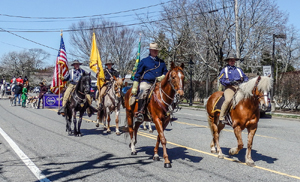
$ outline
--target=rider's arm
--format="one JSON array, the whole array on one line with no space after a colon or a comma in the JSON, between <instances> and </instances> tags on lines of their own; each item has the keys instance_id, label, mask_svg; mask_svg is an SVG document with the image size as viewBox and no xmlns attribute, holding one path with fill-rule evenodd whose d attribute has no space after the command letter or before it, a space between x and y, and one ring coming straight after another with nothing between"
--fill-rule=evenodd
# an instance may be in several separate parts
<instances>
[{"instance_id":1,"label":"rider's arm","mask_svg":"<svg viewBox=\"0 0 300 182\"><path fill-rule=\"evenodd\" d=\"M223 70L220 72L219 78L220 82L222 85L227 86L231 85L230 81L231 80L227 79L226 80L225 69L221 69Z\"/></svg>"},{"instance_id":2,"label":"rider's arm","mask_svg":"<svg viewBox=\"0 0 300 182\"><path fill-rule=\"evenodd\" d=\"M144 71L144 59L142 60L141 61L138 66L137 71L134 77L134 81L139 81L140 77L143 75Z\"/></svg>"}]
</instances>

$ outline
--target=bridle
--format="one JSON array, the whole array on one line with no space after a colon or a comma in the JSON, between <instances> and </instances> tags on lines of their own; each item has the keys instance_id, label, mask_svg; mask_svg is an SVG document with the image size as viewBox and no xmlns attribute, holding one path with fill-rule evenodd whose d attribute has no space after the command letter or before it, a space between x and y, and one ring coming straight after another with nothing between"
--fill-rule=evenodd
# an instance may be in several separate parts
<instances>
[{"instance_id":1,"label":"bridle","mask_svg":"<svg viewBox=\"0 0 300 182\"><path fill-rule=\"evenodd\" d=\"M259 96L253 93L255 93L255 90L257 90L258 83L260 82L261 78L260 76L259 76L252 91L253 95L254 95L256 100L258 100L263 97L268 96L267 94L262 94L264 95Z\"/></svg>"}]
</instances>

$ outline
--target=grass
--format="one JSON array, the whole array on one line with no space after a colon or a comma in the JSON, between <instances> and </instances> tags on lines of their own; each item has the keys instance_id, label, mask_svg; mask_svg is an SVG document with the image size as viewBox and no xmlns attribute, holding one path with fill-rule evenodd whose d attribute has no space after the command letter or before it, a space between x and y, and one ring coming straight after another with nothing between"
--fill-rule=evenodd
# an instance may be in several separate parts
<instances>
[{"instance_id":1,"label":"grass","mask_svg":"<svg viewBox=\"0 0 300 182\"><path fill-rule=\"evenodd\" d=\"M298 119L300 119L300 116L292 115L287 115L275 114L271 114L272 116L284 118Z\"/></svg>"}]
</instances>

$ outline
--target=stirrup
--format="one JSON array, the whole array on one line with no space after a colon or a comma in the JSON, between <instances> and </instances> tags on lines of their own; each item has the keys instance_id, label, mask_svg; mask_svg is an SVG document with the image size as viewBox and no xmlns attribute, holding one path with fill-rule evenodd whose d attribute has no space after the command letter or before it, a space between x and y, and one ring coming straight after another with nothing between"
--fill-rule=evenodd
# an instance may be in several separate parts
<instances>
[{"instance_id":1,"label":"stirrup","mask_svg":"<svg viewBox=\"0 0 300 182\"><path fill-rule=\"evenodd\" d=\"M139 112L137 112L136 114L135 112L135 117L137 121L142 122L144 121L144 117L143 113Z\"/></svg>"}]
</instances>

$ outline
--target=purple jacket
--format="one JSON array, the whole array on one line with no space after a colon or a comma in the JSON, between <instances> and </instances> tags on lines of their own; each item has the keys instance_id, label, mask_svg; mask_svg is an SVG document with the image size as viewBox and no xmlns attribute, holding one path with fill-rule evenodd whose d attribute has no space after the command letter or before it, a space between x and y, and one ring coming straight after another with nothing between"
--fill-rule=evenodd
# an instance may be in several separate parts
<instances>
[{"instance_id":1,"label":"purple jacket","mask_svg":"<svg viewBox=\"0 0 300 182\"><path fill-rule=\"evenodd\" d=\"M241 69L234 66L225 65L227 66L221 70L220 75L219 74L220 83L226 87L232 85L231 82L231 81L235 81L246 82L248 81L248 77L245 75ZM226 70L227 68L227 72L228 78L226 78ZM241 77L241 75L243 77L243 81Z\"/></svg>"}]
</instances>

